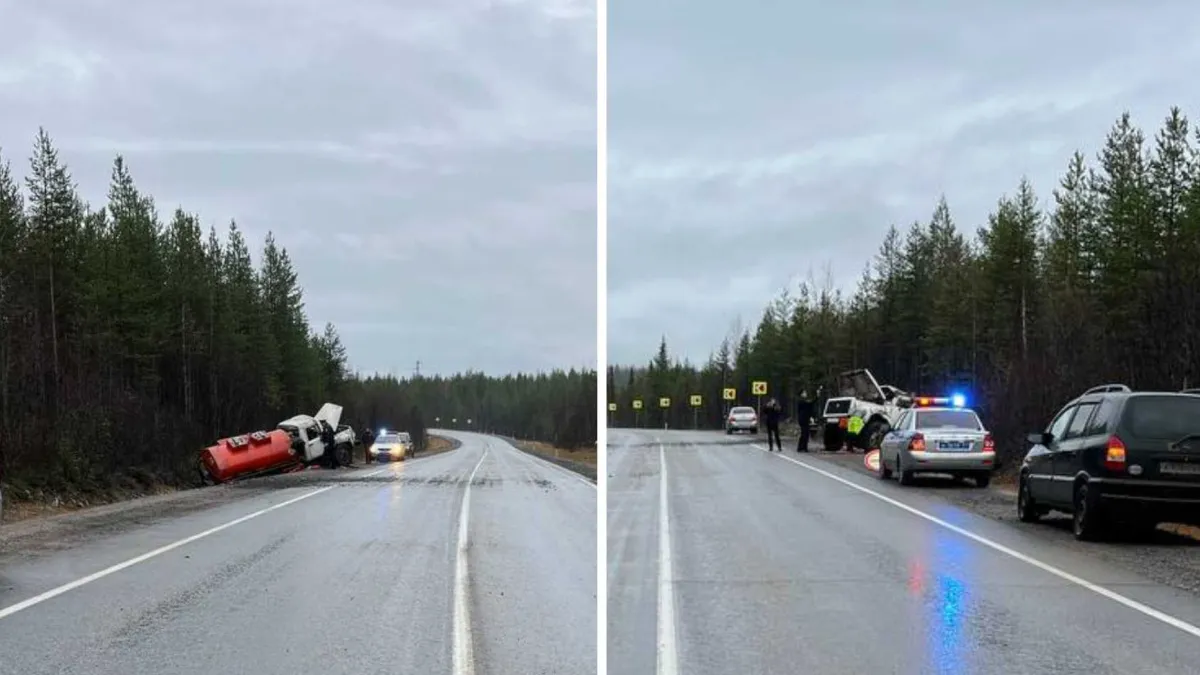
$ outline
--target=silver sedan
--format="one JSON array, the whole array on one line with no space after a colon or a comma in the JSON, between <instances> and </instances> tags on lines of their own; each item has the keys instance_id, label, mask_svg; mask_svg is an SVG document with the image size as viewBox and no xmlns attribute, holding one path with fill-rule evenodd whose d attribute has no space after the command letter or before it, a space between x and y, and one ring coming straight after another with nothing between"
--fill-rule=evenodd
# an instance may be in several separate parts
<instances>
[{"instance_id":1,"label":"silver sedan","mask_svg":"<svg viewBox=\"0 0 1200 675\"><path fill-rule=\"evenodd\" d=\"M956 477L971 477L978 487L987 487L995 466L995 451L992 437L973 410L959 407L918 407L904 412L897 421L897 426L885 436L881 444L877 475L881 479L890 479L894 472L903 486L911 484L914 475L920 473L950 474Z\"/></svg>"}]
</instances>

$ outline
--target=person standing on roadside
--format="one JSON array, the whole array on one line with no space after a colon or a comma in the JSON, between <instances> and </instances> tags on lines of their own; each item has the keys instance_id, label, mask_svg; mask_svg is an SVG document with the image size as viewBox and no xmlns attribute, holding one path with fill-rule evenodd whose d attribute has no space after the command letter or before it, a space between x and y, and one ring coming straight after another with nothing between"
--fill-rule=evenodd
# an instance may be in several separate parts
<instances>
[{"instance_id":1,"label":"person standing on roadside","mask_svg":"<svg viewBox=\"0 0 1200 675\"><path fill-rule=\"evenodd\" d=\"M797 453L805 453L809 452L809 445L813 413L814 403L810 398L808 390L801 391L801 394L797 406L797 419L799 426L799 439L797 447Z\"/></svg>"},{"instance_id":2,"label":"person standing on roadside","mask_svg":"<svg viewBox=\"0 0 1200 675\"><path fill-rule=\"evenodd\" d=\"M374 439L374 434L370 427L365 428L361 436L361 440L363 445L364 460L365 464L370 462L370 449Z\"/></svg>"},{"instance_id":3,"label":"person standing on roadside","mask_svg":"<svg viewBox=\"0 0 1200 675\"><path fill-rule=\"evenodd\" d=\"M780 434L780 423L782 415L782 407L775 398L770 398L763 409L763 417L768 435L769 450L774 451L777 449L782 453L782 444Z\"/></svg>"}]
</instances>

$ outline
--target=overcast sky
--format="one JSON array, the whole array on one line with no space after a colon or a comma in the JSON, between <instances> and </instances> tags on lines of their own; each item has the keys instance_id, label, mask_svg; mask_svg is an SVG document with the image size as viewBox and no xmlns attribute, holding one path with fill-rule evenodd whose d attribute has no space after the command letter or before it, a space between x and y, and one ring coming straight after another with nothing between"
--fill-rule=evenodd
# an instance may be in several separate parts
<instances>
[{"instance_id":1,"label":"overcast sky","mask_svg":"<svg viewBox=\"0 0 1200 675\"><path fill-rule=\"evenodd\" d=\"M829 265L836 285L853 288L890 224L926 220L943 192L960 226L973 234L1002 194L1013 191L1023 173L1046 198L1075 148L1093 156L1109 127L1125 108L1152 134L1174 104L1200 117L1195 77L1200 70L1200 5L1184 0L1146 2L1057 0L891 1L609 0L609 354L612 361L645 363L665 333L672 350L698 361L706 358L741 314L747 327L755 325L766 302L794 278L823 277Z\"/></svg>"},{"instance_id":2,"label":"overcast sky","mask_svg":"<svg viewBox=\"0 0 1200 675\"><path fill-rule=\"evenodd\" d=\"M235 218L258 250L268 229L289 250L298 268L311 320L318 328L328 320L337 324L354 368L408 374L419 359L424 373L478 369L498 373L596 364L596 241L595 10L590 0L216 0L190 2L67 0L0 0L0 147L22 174L38 125L47 127L89 202L102 203L114 154L123 153L140 188L154 196L166 217L178 204L222 228Z\"/></svg>"}]
</instances>

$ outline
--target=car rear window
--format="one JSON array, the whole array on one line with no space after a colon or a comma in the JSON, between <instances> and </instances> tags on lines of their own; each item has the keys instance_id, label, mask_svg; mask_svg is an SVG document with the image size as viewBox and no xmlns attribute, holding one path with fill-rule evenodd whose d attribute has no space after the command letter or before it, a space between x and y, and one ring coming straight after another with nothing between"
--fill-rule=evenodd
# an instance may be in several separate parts
<instances>
[{"instance_id":1,"label":"car rear window","mask_svg":"<svg viewBox=\"0 0 1200 675\"><path fill-rule=\"evenodd\" d=\"M1185 395L1161 395L1157 396L1131 396L1126 406L1124 417L1125 425L1134 436L1144 438L1176 440L1192 434L1200 434L1200 397Z\"/></svg>"},{"instance_id":2,"label":"car rear window","mask_svg":"<svg viewBox=\"0 0 1200 675\"><path fill-rule=\"evenodd\" d=\"M376 442L378 444L393 444L399 442L399 437L394 434L385 434L377 437Z\"/></svg>"},{"instance_id":3,"label":"car rear window","mask_svg":"<svg viewBox=\"0 0 1200 675\"><path fill-rule=\"evenodd\" d=\"M934 410L930 411L921 411L917 412L916 429L952 428L980 430L982 426L974 412L967 410Z\"/></svg>"},{"instance_id":4,"label":"car rear window","mask_svg":"<svg viewBox=\"0 0 1200 675\"><path fill-rule=\"evenodd\" d=\"M754 413L754 409L749 407L736 407L731 410L731 414L750 414Z\"/></svg>"}]
</instances>

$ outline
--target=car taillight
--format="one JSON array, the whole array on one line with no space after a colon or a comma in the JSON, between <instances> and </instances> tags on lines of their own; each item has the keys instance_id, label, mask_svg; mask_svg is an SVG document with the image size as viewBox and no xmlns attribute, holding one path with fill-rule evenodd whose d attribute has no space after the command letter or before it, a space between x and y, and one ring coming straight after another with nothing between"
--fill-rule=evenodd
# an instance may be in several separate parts
<instances>
[{"instance_id":1,"label":"car taillight","mask_svg":"<svg viewBox=\"0 0 1200 675\"><path fill-rule=\"evenodd\" d=\"M1107 444L1104 465L1106 469L1116 472L1123 472L1126 467L1126 446L1120 438L1114 435L1110 437Z\"/></svg>"},{"instance_id":2,"label":"car taillight","mask_svg":"<svg viewBox=\"0 0 1200 675\"><path fill-rule=\"evenodd\" d=\"M995 453L995 447L994 440L991 434L986 434L983 443L983 451L986 453Z\"/></svg>"},{"instance_id":3,"label":"car taillight","mask_svg":"<svg viewBox=\"0 0 1200 675\"><path fill-rule=\"evenodd\" d=\"M917 433L910 438L908 449L911 451L926 451L926 446L923 434Z\"/></svg>"}]
</instances>

